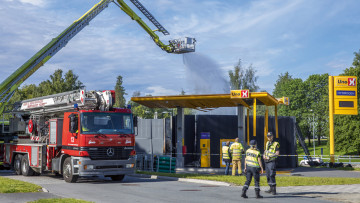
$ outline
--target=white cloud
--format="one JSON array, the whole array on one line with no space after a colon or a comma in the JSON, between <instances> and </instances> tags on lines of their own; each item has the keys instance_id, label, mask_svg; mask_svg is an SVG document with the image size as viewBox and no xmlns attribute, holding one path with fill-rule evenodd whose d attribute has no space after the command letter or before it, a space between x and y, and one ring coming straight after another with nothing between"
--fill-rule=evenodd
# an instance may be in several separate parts
<instances>
[{"instance_id":1,"label":"white cloud","mask_svg":"<svg viewBox=\"0 0 360 203\"><path fill-rule=\"evenodd\" d=\"M344 64L351 64L352 52L358 50L357 27L350 24L340 27L344 33L347 29L349 34L343 35L350 39L352 47L339 40L326 41L328 36L337 36L337 33L318 34L324 26L332 27L351 20L338 15L347 13L359 4L354 2L338 3L319 1L313 2L303 1L257 0L253 1L181 0L177 1L165 0L144 1L144 4L171 34L171 36L158 35L165 44L167 39L189 36L197 38L197 53L201 53L219 64L219 75L227 79L227 71L233 68L238 59L242 59L246 67L252 63L258 72L260 89L270 87L282 71L293 70L294 74L308 75L316 72L325 72L329 67L340 68ZM123 76L125 88L129 95L138 90L156 95L179 94L182 88L188 93L194 91L194 83L189 81L189 71L185 68L181 55L167 54L157 47L147 33L113 4L106 9L75 37L57 54L26 82L35 83L46 79L55 69L61 68L65 71L72 68L89 89L108 89L113 87L118 74ZM72 1L54 0L50 1L40 0L8 0L0 4L0 65L0 82L33 55L42 47L79 17L98 0L82 0ZM336 51L331 52L329 48L319 49L333 43L332 49L344 50L344 54L336 56ZM359 12L353 12L350 19L359 19ZM315 40L309 41L313 36L319 36ZM315 48L320 51L314 53Z\"/></svg>"},{"instance_id":2,"label":"white cloud","mask_svg":"<svg viewBox=\"0 0 360 203\"><path fill-rule=\"evenodd\" d=\"M20 1L22 3L26 4L30 4L36 6L42 7L45 6L46 2L46 0L17 0ZM17 1L15 0L5 0L11 2L13 1Z\"/></svg>"},{"instance_id":3,"label":"white cloud","mask_svg":"<svg viewBox=\"0 0 360 203\"><path fill-rule=\"evenodd\" d=\"M342 60L334 60L336 61L332 61L326 64L326 66L327 66L334 69L339 69L344 70L342 69L348 68L348 63L347 65L346 61Z\"/></svg>"},{"instance_id":4,"label":"white cloud","mask_svg":"<svg viewBox=\"0 0 360 203\"><path fill-rule=\"evenodd\" d=\"M178 95L179 93L179 92L174 90L165 88L161 86L151 86L147 88L146 87L145 94L148 95L150 94L154 96L171 95Z\"/></svg>"}]
</instances>

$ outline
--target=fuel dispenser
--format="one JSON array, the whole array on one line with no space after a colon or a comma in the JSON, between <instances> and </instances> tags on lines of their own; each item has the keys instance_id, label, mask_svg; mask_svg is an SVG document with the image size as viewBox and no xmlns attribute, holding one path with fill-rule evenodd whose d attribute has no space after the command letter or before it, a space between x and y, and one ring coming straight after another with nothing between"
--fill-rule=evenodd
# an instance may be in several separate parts
<instances>
[{"instance_id":1,"label":"fuel dispenser","mask_svg":"<svg viewBox=\"0 0 360 203\"><path fill-rule=\"evenodd\" d=\"M201 167L210 167L210 133L208 132L201 132L200 142L201 158Z\"/></svg>"}]
</instances>

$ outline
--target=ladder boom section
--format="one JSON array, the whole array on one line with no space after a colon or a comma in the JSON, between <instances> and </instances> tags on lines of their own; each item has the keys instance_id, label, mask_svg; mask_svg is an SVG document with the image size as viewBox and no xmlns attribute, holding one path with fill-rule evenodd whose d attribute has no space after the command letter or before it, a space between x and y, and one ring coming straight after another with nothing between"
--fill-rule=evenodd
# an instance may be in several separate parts
<instances>
[{"instance_id":1,"label":"ladder boom section","mask_svg":"<svg viewBox=\"0 0 360 203\"><path fill-rule=\"evenodd\" d=\"M125 0L116 0L119 5L120 9L130 16L132 20L134 20L150 35L155 43L163 50L169 53L181 54L183 53L194 52L195 50L195 44L196 40L193 38L188 37L172 40L169 41L169 45L164 44L159 38L159 36L131 9L124 1ZM146 17L149 13L152 16L149 11L145 12L146 8L142 5L138 7L141 12L143 12ZM130 0L135 2L135 6L136 6L136 2L140 5L141 3L138 1ZM154 24L156 27L155 23Z\"/></svg>"},{"instance_id":2,"label":"ladder boom section","mask_svg":"<svg viewBox=\"0 0 360 203\"><path fill-rule=\"evenodd\" d=\"M162 26L148 10L137 0L129 0L148 18L156 27L157 27L159 31L163 33L165 35L169 35L170 33Z\"/></svg>"},{"instance_id":3,"label":"ladder boom section","mask_svg":"<svg viewBox=\"0 0 360 203\"><path fill-rule=\"evenodd\" d=\"M21 101L15 108L14 110L17 111L29 112L30 114L35 115L47 113L55 113L69 111L75 108L74 105L76 105L80 109L96 109L104 111L108 111L112 106L112 100L113 102L111 91L87 91L80 89L52 95L25 100Z\"/></svg>"},{"instance_id":4,"label":"ladder boom section","mask_svg":"<svg viewBox=\"0 0 360 203\"><path fill-rule=\"evenodd\" d=\"M75 21L66 29L62 33L52 40L33 56L20 67L12 74L0 84L0 114L2 114L5 107L17 88L29 77L35 72L60 50L78 33L89 24L89 22L108 6L111 2L115 2L115 0L102 0L94 6L76 21ZM151 36L154 41L160 48L169 53L186 53L195 51L195 39L186 37L186 38L169 41L169 46L160 41L159 36L152 30L150 28L123 0L117 0L120 8L135 21ZM166 30L150 13L138 0L131 0L139 9L159 30L165 34L169 34Z\"/></svg>"},{"instance_id":5,"label":"ladder boom section","mask_svg":"<svg viewBox=\"0 0 360 203\"><path fill-rule=\"evenodd\" d=\"M107 7L111 0L102 0L97 4L93 6L90 10L77 20L73 22L70 26L59 35L53 39L32 57L27 61L11 75L3 82L0 85L0 115L3 111L5 106L12 95L17 88L29 77L43 65L53 56L59 51L77 34L86 26L88 25L90 21L94 18L102 11Z\"/></svg>"}]
</instances>

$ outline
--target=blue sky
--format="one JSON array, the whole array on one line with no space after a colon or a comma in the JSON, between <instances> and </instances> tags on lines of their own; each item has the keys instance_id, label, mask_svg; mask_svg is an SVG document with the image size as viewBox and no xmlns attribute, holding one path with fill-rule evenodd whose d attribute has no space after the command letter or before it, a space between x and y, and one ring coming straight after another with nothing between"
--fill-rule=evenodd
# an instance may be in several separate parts
<instances>
[{"instance_id":1,"label":"blue sky","mask_svg":"<svg viewBox=\"0 0 360 203\"><path fill-rule=\"evenodd\" d=\"M288 71L291 75L305 79L310 75L328 73L335 76L351 65L354 55L360 48L360 15L358 11L360 1L316 0L318 1L286 0L247 1L229 0L225 1L219 0L141 0L143 4L171 34L170 36L159 35L162 41L166 43L170 39L188 36L197 38L196 54L189 56L194 60L207 61L196 67L186 67L182 55L168 54L157 47L145 32L113 3L100 14L59 52L23 84L38 83L48 78L58 67L65 71L72 69L89 90L113 89L118 75L122 75L124 79L124 86L128 94L127 99L136 91L140 91L142 95L148 94L157 95L172 95L179 94L183 88L187 94L205 93L197 90L198 82L209 83L206 93L217 93L218 81L228 80L228 73L241 58L244 67L253 64L257 72L260 89L271 93L279 75ZM58 0L2 0L0 6L0 82L6 78L45 45L100 0L74 0L70 1ZM134 10L153 28L151 24L132 6ZM130 1L125 2L132 5Z\"/></svg>"}]
</instances>

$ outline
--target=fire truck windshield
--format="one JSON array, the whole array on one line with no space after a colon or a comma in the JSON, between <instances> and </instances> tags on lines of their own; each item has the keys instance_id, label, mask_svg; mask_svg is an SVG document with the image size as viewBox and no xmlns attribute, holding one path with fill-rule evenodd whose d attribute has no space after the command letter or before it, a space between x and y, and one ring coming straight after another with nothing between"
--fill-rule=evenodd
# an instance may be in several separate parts
<instances>
[{"instance_id":1,"label":"fire truck windshield","mask_svg":"<svg viewBox=\"0 0 360 203\"><path fill-rule=\"evenodd\" d=\"M130 134L132 131L132 118L131 114L117 113L98 113L93 112L89 113L82 113L81 116L81 126L80 126L82 135L83 134Z\"/></svg>"}]
</instances>

